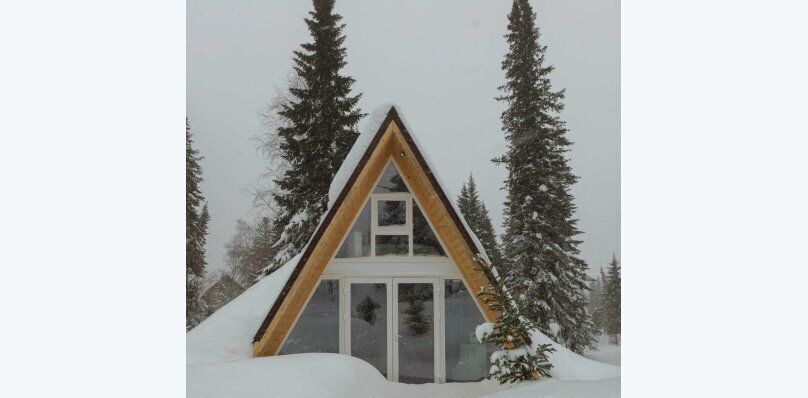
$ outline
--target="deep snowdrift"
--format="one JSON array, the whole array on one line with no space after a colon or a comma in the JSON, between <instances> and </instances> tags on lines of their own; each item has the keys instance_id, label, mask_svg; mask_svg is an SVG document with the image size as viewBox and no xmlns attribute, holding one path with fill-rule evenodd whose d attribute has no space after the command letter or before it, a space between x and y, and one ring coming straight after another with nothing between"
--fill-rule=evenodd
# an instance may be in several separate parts
<instances>
[{"instance_id":1,"label":"deep snowdrift","mask_svg":"<svg viewBox=\"0 0 808 398\"><path fill-rule=\"evenodd\" d=\"M253 337L270 309L300 258L299 254L273 273L259 281L240 295L214 313L186 334L186 364L192 364L234 360L251 358Z\"/></svg>"},{"instance_id":2,"label":"deep snowdrift","mask_svg":"<svg viewBox=\"0 0 808 398\"><path fill-rule=\"evenodd\" d=\"M501 398L542 397L579 398L618 397L620 389L620 378L590 381L576 381L551 379L522 383L511 386L502 386L492 380L470 383L427 384L415 385L388 382L375 368L366 362L350 356L335 354L297 354L290 355L191 365L187 365L187 398L298 397L371 398L382 397L394 398L427 397L453 398L458 397L494 397Z\"/></svg>"},{"instance_id":3,"label":"deep snowdrift","mask_svg":"<svg viewBox=\"0 0 808 398\"><path fill-rule=\"evenodd\" d=\"M543 344L549 344L556 350L548 355L550 361L553 365L550 373L554 379L563 380L599 380L620 377L620 367L592 360L577 354L564 347L537 330L533 330L530 337L534 345Z\"/></svg>"}]
</instances>

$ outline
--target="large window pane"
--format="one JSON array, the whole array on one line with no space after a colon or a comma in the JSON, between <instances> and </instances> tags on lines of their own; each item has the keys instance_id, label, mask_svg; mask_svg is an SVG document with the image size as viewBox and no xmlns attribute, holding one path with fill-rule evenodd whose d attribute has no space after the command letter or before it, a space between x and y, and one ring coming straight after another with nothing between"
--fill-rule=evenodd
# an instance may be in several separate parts
<instances>
[{"instance_id":1,"label":"large window pane","mask_svg":"<svg viewBox=\"0 0 808 398\"><path fill-rule=\"evenodd\" d=\"M378 200L378 226L395 226L397 225L402 226L406 224L406 202L402 200Z\"/></svg>"},{"instance_id":2,"label":"large window pane","mask_svg":"<svg viewBox=\"0 0 808 398\"><path fill-rule=\"evenodd\" d=\"M351 288L351 334L350 338L351 350L351 355L366 361L375 367L386 377L387 371L387 285L383 283L352 283Z\"/></svg>"},{"instance_id":3,"label":"large window pane","mask_svg":"<svg viewBox=\"0 0 808 398\"><path fill-rule=\"evenodd\" d=\"M490 355L497 347L492 344L480 344L475 337L475 329L477 325L485 322L484 318L461 280L457 279L447 279L444 286L445 298L445 340L446 382L458 382L479 381L487 376L490 365L488 359Z\"/></svg>"},{"instance_id":4,"label":"large window pane","mask_svg":"<svg viewBox=\"0 0 808 398\"><path fill-rule=\"evenodd\" d=\"M370 211L370 201L368 201L361 212L337 254L336 257L339 258L365 257L370 255L370 232L371 228Z\"/></svg>"},{"instance_id":5,"label":"large window pane","mask_svg":"<svg viewBox=\"0 0 808 398\"><path fill-rule=\"evenodd\" d=\"M376 238L375 253L377 256L392 255L409 255L409 235L377 235Z\"/></svg>"},{"instance_id":6,"label":"large window pane","mask_svg":"<svg viewBox=\"0 0 808 398\"><path fill-rule=\"evenodd\" d=\"M288 337L279 354L309 353L314 352L339 353L339 280L322 280L319 284Z\"/></svg>"},{"instance_id":7,"label":"large window pane","mask_svg":"<svg viewBox=\"0 0 808 398\"><path fill-rule=\"evenodd\" d=\"M413 251L414 255L424 255L445 256L445 253L438 240L434 232L429 225L426 219L417 204L413 200Z\"/></svg>"},{"instance_id":8,"label":"large window pane","mask_svg":"<svg viewBox=\"0 0 808 398\"><path fill-rule=\"evenodd\" d=\"M376 186L373 193L409 192L402 178L398 173L392 163L389 164L377 186Z\"/></svg>"},{"instance_id":9,"label":"large window pane","mask_svg":"<svg viewBox=\"0 0 808 398\"><path fill-rule=\"evenodd\" d=\"M434 308L433 283L399 283L398 288L398 374L398 382L419 384L434 382L434 337L433 316Z\"/></svg>"}]
</instances>

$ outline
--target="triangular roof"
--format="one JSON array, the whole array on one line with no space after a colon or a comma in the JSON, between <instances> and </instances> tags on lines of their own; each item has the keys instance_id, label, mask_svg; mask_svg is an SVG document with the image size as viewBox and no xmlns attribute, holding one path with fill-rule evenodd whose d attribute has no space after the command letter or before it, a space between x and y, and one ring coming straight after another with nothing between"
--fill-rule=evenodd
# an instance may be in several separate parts
<instances>
[{"instance_id":1,"label":"triangular roof","mask_svg":"<svg viewBox=\"0 0 808 398\"><path fill-rule=\"evenodd\" d=\"M417 142L407 129L396 109L392 105L373 136L360 136L332 183L328 210L303 252L295 267L254 337L253 356L273 355L277 353L296 316L317 284L320 276L338 249L342 239L349 230L355 217L361 210L376 181L392 157L398 169L407 180L427 217L445 245L449 256L457 266L471 291L475 292L487 285L493 276L485 274L475 266L476 257L490 263L480 242L471 230L454 204L447 196L432 168ZM488 321L495 319L495 314L485 306L481 306Z\"/></svg>"}]
</instances>

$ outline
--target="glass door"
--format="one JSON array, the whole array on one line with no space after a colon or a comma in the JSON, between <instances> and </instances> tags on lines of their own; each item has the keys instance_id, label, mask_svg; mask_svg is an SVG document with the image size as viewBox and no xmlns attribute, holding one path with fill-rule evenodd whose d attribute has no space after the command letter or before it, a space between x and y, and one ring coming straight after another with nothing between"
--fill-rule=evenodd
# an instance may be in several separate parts
<instances>
[{"instance_id":1,"label":"glass door","mask_svg":"<svg viewBox=\"0 0 808 398\"><path fill-rule=\"evenodd\" d=\"M346 319L346 330L348 338L346 342L346 353L366 361L378 369L382 375L390 379L390 371L392 360L390 339L392 319L390 308L392 292L389 287L391 280L387 278L375 279L362 278L360 279L348 279L348 286L346 290L347 306L343 312Z\"/></svg>"},{"instance_id":2,"label":"glass door","mask_svg":"<svg viewBox=\"0 0 808 398\"><path fill-rule=\"evenodd\" d=\"M418 384L436 382L438 373L438 350L436 350L439 332L435 325L440 323L435 319L439 313L436 299L438 295L438 278L394 278L393 282L395 297L394 302L395 306L393 323L396 328L393 336L394 380L404 383Z\"/></svg>"}]
</instances>

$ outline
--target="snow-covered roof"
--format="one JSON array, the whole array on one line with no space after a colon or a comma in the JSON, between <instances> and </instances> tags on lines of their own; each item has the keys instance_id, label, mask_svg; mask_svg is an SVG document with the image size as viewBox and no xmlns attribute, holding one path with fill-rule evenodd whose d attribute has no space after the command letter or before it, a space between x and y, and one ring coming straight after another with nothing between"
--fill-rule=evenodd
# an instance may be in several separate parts
<instances>
[{"instance_id":1,"label":"snow-covered roof","mask_svg":"<svg viewBox=\"0 0 808 398\"><path fill-rule=\"evenodd\" d=\"M267 313L267 307L273 304L301 257L300 253L273 273L261 279L241 294L225 305L187 333L186 338L186 364L194 364L234 360L252 357L252 337L263 321Z\"/></svg>"}]
</instances>

